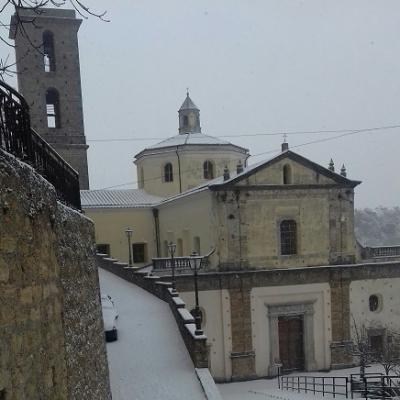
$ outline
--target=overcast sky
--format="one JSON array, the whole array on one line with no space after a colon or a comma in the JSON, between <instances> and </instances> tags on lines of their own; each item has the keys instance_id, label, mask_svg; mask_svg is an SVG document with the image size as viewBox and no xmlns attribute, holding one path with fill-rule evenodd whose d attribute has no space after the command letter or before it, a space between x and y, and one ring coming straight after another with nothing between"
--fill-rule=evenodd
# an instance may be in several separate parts
<instances>
[{"instance_id":1,"label":"overcast sky","mask_svg":"<svg viewBox=\"0 0 400 400\"><path fill-rule=\"evenodd\" d=\"M177 111L185 97L186 87L190 88L191 97L201 110L202 133L217 136L233 135L225 139L249 149L251 154L266 154L249 158L250 164L271 156L270 152L279 149L283 136L248 136L263 133L355 129L400 125L400 1L332 0L251 0L140 0L86 0L86 4L99 10L107 9L111 23L104 23L92 18L83 22L79 35L86 136L90 146L88 156L91 189L97 189L136 181L136 172L132 160L141 149L178 133ZM356 190L356 207L400 206L399 156L400 128L362 132L334 140L295 148L297 152L327 167L331 156L337 168L345 164L350 178L364 181ZM288 140L290 146L339 135L340 133L289 135ZM119 139L123 138L144 139L126 142L94 142L98 139ZM136 187L134 183L120 188Z\"/></svg>"}]
</instances>

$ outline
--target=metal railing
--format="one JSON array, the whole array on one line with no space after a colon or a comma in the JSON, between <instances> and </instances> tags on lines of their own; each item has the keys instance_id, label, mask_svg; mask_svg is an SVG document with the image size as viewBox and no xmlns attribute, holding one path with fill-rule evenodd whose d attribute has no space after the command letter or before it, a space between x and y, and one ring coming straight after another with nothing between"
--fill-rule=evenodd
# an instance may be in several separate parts
<instances>
[{"instance_id":1,"label":"metal railing","mask_svg":"<svg viewBox=\"0 0 400 400\"><path fill-rule=\"evenodd\" d=\"M400 245L396 245L398 246L389 246L371 247L367 248L371 257L374 258L387 257L391 257L400 256Z\"/></svg>"},{"instance_id":2,"label":"metal railing","mask_svg":"<svg viewBox=\"0 0 400 400\"><path fill-rule=\"evenodd\" d=\"M168 270L172 268L172 259L170 258L153 258L152 261L154 270ZM173 260L175 268L178 269L190 269L190 258L188 257L175 257Z\"/></svg>"},{"instance_id":3,"label":"metal railing","mask_svg":"<svg viewBox=\"0 0 400 400\"><path fill-rule=\"evenodd\" d=\"M354 394L358 394L367 399L388 399L400 396L400 377L396 376L384 375L380 373L367 373L363 375L357 374L351 374L350 377L351 398L354 398Z\"/></svg>"},{"instance_id":4,"label":"metal railing","mask_svg":"<svg viewBox=\"0 0 400 400\"><path fill-rule=\"evenodd\" d=\"M349 394L349 377L331 376L333 377L327 376L292 376L288 376L279 376L279 388L285 390L290 390L300 392L316 394L322 394L323 398L326 395L332 395L334 398L339 395L348 398Z\"/></svg>"},{"instance_id":5,"label":"metal railing","mask_svg":"<svg viewBox=\"0 0 400 400\"><path fill-rule=\"evenodd\" d=\"M81 206L79 187L79 174L45 141L30 127L29 107L24 98L16 91L5 83L0 81L0 147L17 158L29 164L41 175L55 187L59 199L69 205L80 210Z\"/></svg>"}]
</instances>

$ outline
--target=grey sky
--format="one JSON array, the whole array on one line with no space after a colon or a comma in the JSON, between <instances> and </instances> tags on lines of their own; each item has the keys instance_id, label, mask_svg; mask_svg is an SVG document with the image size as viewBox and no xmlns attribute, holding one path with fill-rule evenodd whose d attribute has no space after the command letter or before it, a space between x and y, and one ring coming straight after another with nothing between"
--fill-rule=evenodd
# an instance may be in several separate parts
<instances>
[{"instance_id":1,"label":"grey sky","mask_svg":"<svg viewBox=\"0 0 400 400\"><path fill-rule=\"evenodd\" d=\"M103 23L93 19L84 22L79 33L86 133L89 146L89 168L92 189L108 187L137 180L132 157L143 148L157 142L152 140L106 143L90 142L95 139L168 137L176 134L178 128L177 111L185 96L186 86L190 87L191 97L201 110L202 132L215 136L249 134L289 131L352 129L400 124L400 1L308 0L252 0L182 0L124 1L86 0L86 4L100 10L107 9L111 23ZM295 149L301 154L326 166L332 156L338 169L345 162L350 178L364 181L356 192L356 207L400 206L400 181L394 172L398 170L400 128L354 135L336 140ZM280 148L282 136L228 137L232 142L249 148L252 155ZM289 144L294 145L333 135L297 135L288 137ZM250 158L249 163L257 162L268 155Z\"/></svg>"}]
</instances>

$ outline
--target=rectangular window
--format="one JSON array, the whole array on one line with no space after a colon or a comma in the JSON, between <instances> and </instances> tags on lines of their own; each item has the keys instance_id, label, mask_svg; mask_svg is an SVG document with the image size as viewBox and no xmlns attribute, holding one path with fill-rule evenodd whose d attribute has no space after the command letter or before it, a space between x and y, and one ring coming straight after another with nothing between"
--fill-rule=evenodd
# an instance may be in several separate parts
<instances>
[{"instance_id":1,"label":"rectangular window","mask_svg":"<svg viewBox=\"0 0 400 400\"><path fill-rule=\"evenodd\" d=\"M145 263L147 260L147 245L144 243L136 243L132 244L132 249L133 263Z\"/></svg>"},{"instance_id":2,"label":"rectangular window","mask_svg":"<svg viewBox=\"0 0 400 400\"><path fill-rule=\"evenodd\" d=\"M292 255L297 254L297 226L296 221L292 220L283 220L280 225L281 249L281 255Z\"/></svg>"},{"instance_id":3,"label":"rectangular window","mask_svg":"<svg viewBox=\"0 0 400 400\"><path fill-rule=\"evenodd\" d=\"M97 244L96 247L97 253L110 255L110 245L108 244Z\"/></svg>"}]
</instances>

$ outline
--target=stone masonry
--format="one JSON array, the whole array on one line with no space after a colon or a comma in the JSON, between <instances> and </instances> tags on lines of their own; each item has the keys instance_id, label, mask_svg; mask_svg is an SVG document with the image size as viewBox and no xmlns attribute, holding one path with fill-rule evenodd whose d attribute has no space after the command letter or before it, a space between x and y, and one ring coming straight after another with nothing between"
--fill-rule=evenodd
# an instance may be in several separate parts
<instances>
[{"instance_id":1,"label":"stone masonry","mask_svg":"<svg viewBox=\"0 0 400 400\"><path fill-rule=\"evenodd\" d=\"M0 149L0 355L0 397L8 400L63 399L111 399L97 272L94 261L93 224L79 213L57 202L54 188L33 170Z\"/></svg>"},{"instance_id":2,"label":"stone masonry","mask_svg":"<svg viewBox=\"0 0 400 400\"><path fill-rule=\"evenodd\" d=\"M89 189L89 184L87 158L87 146L84 131L83 111L80 72L79 53L77 33L82 20L75 18L75 10L53 9L42 8L39 15L28 9L19 9L18 12L21 19L27 21L34 19L35 23L24 23L25 35L20 33L15 24L15 16L11 18L10 38L15 40L16 64L19 90L26 100L30 108L31 126L35 130L79 173L81 189ZM58 107L59 127L48 127L46 103L46 94L49 89L57 91L59 98ZM54 71L45 71L43 54L31 45L42 47L44 31L52 35L54 47ZM27 34L29 41L25 38Z\"/></svg>"}]
</instances>

